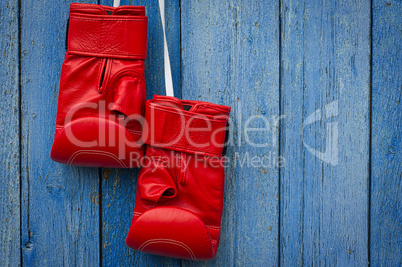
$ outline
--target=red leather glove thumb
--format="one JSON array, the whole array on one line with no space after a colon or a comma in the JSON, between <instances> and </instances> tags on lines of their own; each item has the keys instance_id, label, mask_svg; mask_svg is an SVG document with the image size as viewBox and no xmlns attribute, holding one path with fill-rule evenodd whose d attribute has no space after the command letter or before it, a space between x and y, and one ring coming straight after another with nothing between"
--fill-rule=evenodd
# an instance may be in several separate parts
<instances>
[{"instance_id":1,"label":"red leather glove thumb","mask_svg":"<svg viewBox=\"0 0 402 267\"><path fill-rule=\"evenodd\" d=\"M150 157L146 162L147 168L144 168L142 174L139 178L138 185L140 199L144 201L150 201L155 203L164 201L175 197L177 192L175 181L172 176L166 168L170 161L167 157L163 156ZM150 147L148 149L152 150L154 148Z\"/></svg>"},{"instance_id":2,"label":"red leather glove thumb","mask_svg":"<svg viewBox=\"0 0 402 267\"><path fill-rule=\"evenodd\" d=\"M138 75L134 76L125 76L119 79L114 84L114 88L111 89L114 91L114 98L111 110L124 114L126 116L138 115L142 115L144 109L146 96L145 95L146 89L145 83L143 78Z\"/></svg>"}]
</instances>

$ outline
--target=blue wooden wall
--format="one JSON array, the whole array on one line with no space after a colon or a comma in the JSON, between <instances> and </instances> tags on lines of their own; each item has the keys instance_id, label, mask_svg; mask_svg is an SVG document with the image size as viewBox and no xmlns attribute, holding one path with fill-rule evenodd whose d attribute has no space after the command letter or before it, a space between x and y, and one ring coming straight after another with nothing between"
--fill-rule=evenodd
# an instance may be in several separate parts
<instances>
[{"instance_id":1,"label":"blue wooden wall","mask_svg":"<svg viewBox=\"0 0 402 267\"><path fill-rule=\"evenodd\" d=\"M227 169L221 243L216 259L202 264L225 266L322 266L402 266L402 106L402 2L395 0L346 0L342 1L254 0L215 1L211 0L166 0L167 33L176 95L186 99L198 99L232 106L229 153L231 167ZM72 167L51 162L49 155L54 133L60 70L64 55L65 30L70 1L1 0L0 5L0 180L0 266L16 266L101 265L109 266L200 265L193 262L138 253L127 248L124 241L129 227L135 202L135 189L138 170L104 169ZM122 0L122 4L145 5L149 19L148 57L146 63L148 99L154 94L163 94L163 40L157 0ZM258 157L267 159L267 164L240 164L244 157ZM87 0L83 2L111 5L113 0Z\"/></svg>"}]
</instances>

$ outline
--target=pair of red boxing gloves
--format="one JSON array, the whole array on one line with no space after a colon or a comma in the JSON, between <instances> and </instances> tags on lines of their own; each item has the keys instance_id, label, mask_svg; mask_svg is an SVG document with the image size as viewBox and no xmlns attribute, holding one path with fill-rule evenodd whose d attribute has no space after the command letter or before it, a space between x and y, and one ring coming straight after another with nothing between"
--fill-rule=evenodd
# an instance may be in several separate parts
<instances>
[{"instance_id":1,"label":"pair of red boxing gloves","mask_svg":"<svg viewBox=\"0 0 402 267\"><path fill-rule=\"evenodd\" d=\"M206 260L215 257L219 241L224 189L224 162L223 151L227 136L227 126L230 107L199 101L182 100L166 96L156 96L151 100L146 101L146 87L144 77L144 62L147 52L147 32L148 22L144 7L134 6L121 6L117 8L99 5L72 3L70 9L67 44L67 50L61 73L55 137L51 152L51 158L58 162L71 165L117 168L142 167L138 178L136 202L132 223L126 241L127 245L135 250L161 255L196 260Z\"/></svg>"}]
</instances>

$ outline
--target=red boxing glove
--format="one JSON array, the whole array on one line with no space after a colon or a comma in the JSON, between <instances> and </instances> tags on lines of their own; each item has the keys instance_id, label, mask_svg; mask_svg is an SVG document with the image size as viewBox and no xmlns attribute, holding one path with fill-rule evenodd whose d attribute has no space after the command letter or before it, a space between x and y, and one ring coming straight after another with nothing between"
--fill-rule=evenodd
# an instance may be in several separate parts
<instances>
[{"instance_id":1,"label":"red boxing glove","mask_svg":"<svg viewBox=\"0 0 402 267\"><path fill-rule=\"evenodd\" d=\"M181 101L174 97L160 96L154 96L153 100L148 101L146 107L146 120L148 124L148 131L144 131L144 137L148 145L143 167L138 178L136 202L132 223L126 241L128 246L139 251L166 256L196 260L205 260L214 258L219 244L220 230L224 191L224 159L222 155L225 142L230 107L199 101Z\"/></svg>"},{"instance_id":2,"label":"red boxing glove","mask_svg":"<svg viewBox=\"0 0 402 267\"><path fill-rule=\"evenodd\" d=\"M145 8L141 6L121 6L117 8L101 5L72 3L70 8L67 50L61 73L55 137L51 153L51 158L59 163L84 166L121 168L136 167L137 158L142 158L144 151L141 139L142 133L142 117L145 110L146 88L144 77L144 62L147 52L147 35L148 19L145 15Z\"/></svg>"}]
</instances>

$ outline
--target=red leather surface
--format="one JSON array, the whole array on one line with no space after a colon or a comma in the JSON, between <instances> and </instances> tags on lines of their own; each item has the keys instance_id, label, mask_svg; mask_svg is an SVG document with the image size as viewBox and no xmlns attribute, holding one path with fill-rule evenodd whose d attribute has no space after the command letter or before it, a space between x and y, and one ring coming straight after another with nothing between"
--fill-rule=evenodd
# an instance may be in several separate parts
<instances>
[{"instance_id":1,"label":"red leather surface","mask_svg":"<svg viewBox=\"0 0 402 267\"><path fill-rule=\"evenodd\" d=\"M186 210L174 207L158 207L147 211L134 222L132 226L136 230L136 234L134 238L127 239L128 246L137 248L137 251L173 257L177 256L194 260L204 260L209 259L214 252L209 232L201 218L193 213Z\"/></svg>"},{"instance_id":2,"label":"red leather surface","mask_svg":"<svg viewBox=\"0 0 402 267\"><path fill-rule=\"evenodd\" d=\"M201 155L221 157L224 146L226 125L228 121L228 114L230 110L228 107L197 101L182 101L181 105L193 106L190 111L179 109L169 99L169 106L157 103L164 100L164 96L155 96L154 99L147 102L145 117L148 123L149 129L144 135L145 142L150 145L156 146L188 153L196 153Z\"/></svg>"},{"instance_id":3,"label":"red leather surface","mask_svg":"<svg viewBox=\"0 0 402 267\"><path fill-rule=\"evenodd\" d=\"M219 242L221 219L223 205L224 181L223 158L202 156L198 153L188 153L149 145L147 148L145 165L141 170L137 183L137 190L136 203L132 223L126 241L127 245L134 249L160 255L196 260L206 260L215 257ZM197 101L181 101L172 97L155 96L153 100L148 103L158 104L160 110L164 110L168 115L173 109L182 110L184 106L191 106L188 115L207 115L227 118L230 111L228 107ZM171 126L164 127L164 132L169 135L176 136L175 131L180 131L176 126L176 121L167 121L173 117L168 116L164 117L166 121L162 121L163 115L160 114L158 123ZM206 130L205 141L210 132ZM150 125L154 125L151 120Z\"/></svg>"},{"instance_id":4,"label":"red leather surface","mask_svg":"<svg viewBox=\"0 0 402 267\"><path fill-rule=\"evenodd\" d=\"M55 138L51 153L51 158L61 163L84 166L103 167L138 167L138 161L130 161L130 158L139 158L143 156L144 148L141 144L142 126L139 121L144 114L146 89L144 77L144 61L140 59L121 59L121 52L127 52L127 48L139 51L142 59L146 54L146 30L147 20L144 7L128 6L123 6L116 8L98 5L72 3L70 9L69 47L64 60L61 72ZM71 52L74 47L81 47L81 50L90 49L94 50L96 54L89 56ZM89 25L86 19L91 22L94 17L100 20L101 33L98 32L99 28ZM70 139L66 134L66 128L72 131L77 138ZM111 32L106 28L110 21L118 30ZM131 24L130 20L141 21L141 25ZM110 36L119 37L111 42ZM108 15L106 11L111 11L113 15ZM99 56L98 52L108 55ZM85 19L79 20L74 19L78 17ZM83 142L86 147L80 147ZM138 145L131 145L138 141Z\"/></svg>"},{"instance_id":5,"label":"red leather surface","mask_svg":"<svg viewBox=\"0 0 402 267\"><path fill-rule=\"evenodd\" d=\"M68 38L68 54L116 58L139 59L145 59L147 52L147 35L148 19L145 15L145 7L137 7L123 6L113 9L103 6L92 7L88 4L81 4L71 3ZM107 10L111 11L113 15L107 15ZM90 12L84 13L85 9Z\"/></svg>"},{"instance_id":6,"label":"red leather surface","mask_svg":"<svg viewBox=\"0 0 402 267\"><path fill-rule=\"evenodd\" d=\"M129 168L138 156L136 154L140 153L141 158L143 155L143 149L133 138L134 135L138 141L141 134L130 134L125 127L114 121L107 119L96 117L85 117L76 119L66 125L58 132L52 147L52 158L57 160L62 163L70 165L76 165L92 167Z\"/></svg>"}]
</instances>

